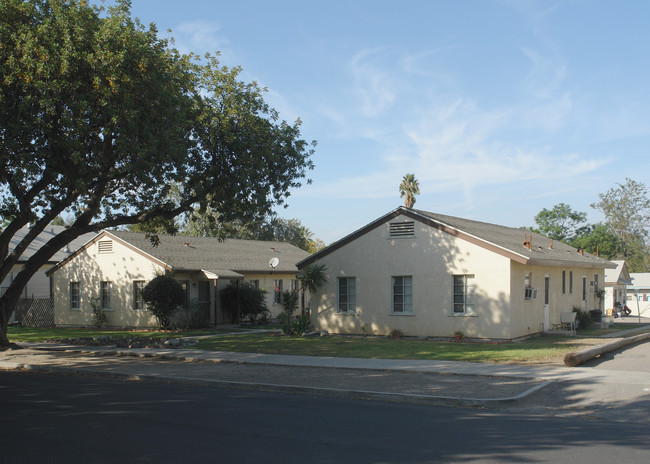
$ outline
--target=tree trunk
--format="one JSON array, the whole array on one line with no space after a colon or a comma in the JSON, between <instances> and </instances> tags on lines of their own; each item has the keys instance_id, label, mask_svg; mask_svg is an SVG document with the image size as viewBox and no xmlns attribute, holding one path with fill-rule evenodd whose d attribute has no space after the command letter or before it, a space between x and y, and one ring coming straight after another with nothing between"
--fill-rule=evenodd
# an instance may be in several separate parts
<instances>
[{"instance_id":1,"label":"tree trunk","mask_svg":"<svg viewBox=\"0 0 650 464\"><path fill-rule=\"evenodd\" d=\"M7 299L3 296L0 300L0 351L5 349L10 348L16 349L20 347L14 343L10 342L7 336L8 322L12 312L15 308L18 301L18 297L14 299L13 304L5 300Z\"/></svg>"}]
</instances>

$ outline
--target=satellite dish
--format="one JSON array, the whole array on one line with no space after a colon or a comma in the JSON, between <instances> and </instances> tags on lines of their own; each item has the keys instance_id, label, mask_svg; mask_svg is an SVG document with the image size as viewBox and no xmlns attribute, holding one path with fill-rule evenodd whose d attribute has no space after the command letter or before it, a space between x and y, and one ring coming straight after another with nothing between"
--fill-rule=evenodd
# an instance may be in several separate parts
<instances>
[{"instance_id":1,"label":"satellite dish","mask_svg":"<svg viewBox=\"0 0 650 464\"><path fill-rule=\"evenodd\" d=\"M272 257L269 262L269 266L273 269L278 266L279 262L279 259L276 257Z\"/></svg>"}]
</instances>

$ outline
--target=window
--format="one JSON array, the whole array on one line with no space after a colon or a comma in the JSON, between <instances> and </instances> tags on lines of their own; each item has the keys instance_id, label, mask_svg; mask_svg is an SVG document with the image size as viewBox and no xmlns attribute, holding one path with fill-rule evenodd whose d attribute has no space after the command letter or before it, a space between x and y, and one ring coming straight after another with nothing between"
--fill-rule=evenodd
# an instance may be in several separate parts
<instances>
[{"instance_id":1,"label":"window","mask_svg":"<svg viewBox=\"0 0 650 464\"><path fill-rule=\"evenodd\" d=\"M274 304L282 304L283 280L274 280Z\"/></svg>"},{"instance_id":2,"label":"window","mask_svg":"<svg viewBox=\"0 0 650 464\"><path fill-rule=\"evenodd\" d=\"M524 287L525 293L524 291L525 300L531 300L536 299L537 293L537 289L532 287L532 273L528 273L524 275Z\"/></svg>"},{"instance_id":3,"label":"window","mask_svg":"<svg viewBox=\"0 0 650 464\"><path fill-rule=\"evenodd\" d=\"M566 271L563 270L562 273L562 294L566 294Z\"/></svg>"},{"instance_id":4,"label":"window","mask_svg":"<svg viewBox=\"0 0 650 464\"><path fill-rule=\"evenodd\" d=\"M573 271L570 271L569 274L569 294L573 294Z\"/></svg>"},{"instance_id":5,"label":"window","mask_svg":"<svg viewBox=\"0 0 650 464\"><path fill-rule=\"evenodd\" d=\"M392 311L395 313L413 313L413 301L412 280L412 276L399 276L397 277L392 277L392 294L393 298L392 303Z\"/></svg>"},{"instance_id":6,"label":"window","mask_svg":"<svg viewBox=\"0 0 650 464\"><path fill-rule=\"evenodd\" d=\"M249 281L251 286L257 289L259 289L259 280L253 280Z\"/></svg>"},{"instance_id":7,"label":"window","mask_svg":"<svg viewBox=\"0 0 650 464\"><path fill-rule=\"evenodd\" d=\"M587 291L587 281L585 276L583 276L582 281L582 301L586 301Z\"/></svg>"},{"instance_id":8,"label":"window","mask_svg":"<svg viewBox=\"0 0 650 464\"><path fill-rule=\"evenodd\" d=\"M475 290L474 275L453 275L453 314L469 314L473 312L475 308Z\"/></svg>"},{"instance_id":9,"label":"window","mask_svg":"<svg viewBox=\"0 0 650 464\"><path fill-rule=\"evenodd\" d=\"M353 313L356 309L356 277L340 277L338 280L338 291L337 296L338 300L338 312L348 312Z\"/></svg>"},{"instance_id":10,"label":"window","mask_svg":"<svg viewBox=\"0 0 650 464\"><path fill-rule=\"evenodd\" d=\"M112 282L108 281L102 281L101 284L100 293L101 305L102 309L111 309L112 307L111 297L112 291Z\"/></svg>"},{"instance_id":11,"label":"window","mask_svg":"<svg viewBox=\"0 0 650 464\"><path fill-rule=\"evenodd\" d=\"M296 291L296 293L299 289L299 284L298 280L294 279L292 280L290 280L290 290L292 291Z\"/></svg>"},{"instance_id":12,"label":"window","mask_svg":"<svg viewBox=\"0 0 650 464\"><path fill-rule=\"evenodd\" d=\"M409 222L391 223L389 225L389 232L390 238L414 237L415 225L413 220Z\"/></svg>"},{"instance_id":13,"label":"window","mask_svg":"<svg viewBox=\"0 0 650 464\"><path fill-rule=\"evenodd\" d=\"M594 291L597 292L599 291L599 276L600 275L596 274L594 276Z\"/></svg>"},{"instance_id":14,"label":"window","mask_svg":"<svg viewBox=\"0 0 650 464\"><path fill-rule=\"evenodd\" d=\"M138 310L140 309L144 309L145 306L143 296L143 290L145 286L145 281L133 281L133 293L134 309Z\"/></svg>"},{"instance_id":15,"label":"window","mask_svg":"<svg viewBox=\"0 0 650 464\"><path fill-rule=\"evenodd\" d=\"M69 289L70 305L70 309L80 309L80 282L70 282Z\"/></svg>"}]
</instances>

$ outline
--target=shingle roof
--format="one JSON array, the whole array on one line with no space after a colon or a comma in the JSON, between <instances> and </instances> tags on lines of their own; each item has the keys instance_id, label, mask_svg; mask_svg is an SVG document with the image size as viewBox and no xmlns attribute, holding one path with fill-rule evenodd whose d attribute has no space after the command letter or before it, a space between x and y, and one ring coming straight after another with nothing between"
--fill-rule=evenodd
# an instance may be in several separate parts
<instances>
[{"instance_id":1,"label":"shingle roof","mask_svg":"<svg viewBox=\"0 0 650 464\"><path fill-rule=\"evenodd\" d=\"M394 219L399 215L403 215L476 244L521 263L558 266L566 265L571 266L609 268L615 268L616 264L586 252L581 253L576 249L565 244L526 230L466 219L419 210L408 209L400 207L306 259L298 263L299 269L352 241L374 228ZM524 242L530 242L530 247L524 245Z\"/></svg>"},{"instance_id":2,"label":"shingle roof","mask_svg":"<svg viewBox=\"0 0 650 464\"><path fill-rule=\"evenodd\" d=\"M19 263L25 262L51 239L66 229L64 226L49 225L30 243L19 259ZM80 236L72 241L65 247L54 254L48 261L50 263L55 263L64 259L94 237L97 235L94 233L88 233ZM10 253L26 235L30 229L28 225L17 231L10 241L9 249Z\"/></svg>"},{"instance_id":3,"label":"shingle roof","mask_svg":"<svg viewBox=\"0 0 650 464\"><path fill-rule=\"evenodd\" d=\"M107 231L107 233L120 239L171 267L176 270L203 270L212 271L224 277L227 272L263 272L271 270L269 263L270 259L276 257L280 261L273 271L292 273L297 271L296 262L309 257L309 253L289 243L281 242L229 239L223 241L210 237L198 237L159 235L159 245L155 248L144 233L124 231Z\"/></svg>"}]
</instances>

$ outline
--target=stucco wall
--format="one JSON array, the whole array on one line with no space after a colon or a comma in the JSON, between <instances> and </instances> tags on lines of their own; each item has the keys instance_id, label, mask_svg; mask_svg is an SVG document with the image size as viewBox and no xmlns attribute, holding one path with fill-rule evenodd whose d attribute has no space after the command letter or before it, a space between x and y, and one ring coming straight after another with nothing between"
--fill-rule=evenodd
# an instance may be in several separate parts
<instances>
[{"instance_id":1,"label":"stucco wall","mask_svg":"<svg viewBox=\"0 0 650 464\"><path fill-rule=\"evenodd\" d=\"M470 337L506 339L512 337L510 322L510 260L468 242L415 221L415 237L393 239L389 238L389 224L383 224L318 260L328 268L328 282L312 299L312 322L317 329L338 333L388 334L392 329L400 329L405 335L451 337L454 330L460 330ZM454 315L452 305L454 274L473 275L476 288L476 311L467 315ZM396 314L392 312L391 276L412 276L413 296L413 314ZM356 312L352 314L337 313L337 277L356 277ZM401 216L390 222L410 221Z\"/></svg>"},{"instance_id":2,"label":"stucco wall","mask_svg":"<svg viewBox=\"0 0 650 464\"><path fill-rule=\"evenodd\" d=\"M106 310L107 326L126 327L153 327L157 325L155 318L145 309L134 310L133 289L133 281L140 280L148 282L158 274L163 273L163 269L145 257L134 252L116 241L113 241L113 253L98 253L98 243L94 243L74 257L66 264L53 273L54 311L55 326L91 326L93 322L91 302L91 297L100 297L100 286L102 281L112 281L112 310ZM70 309L70 298L69 285L72 281L80 282L80 309Z\"/></svg>"},{"instance_id":3,"label":"stucco wall","mask_svg":"<svg viewBox=\"0 0 650 464\"><path fill-rule=\"evenodd\" d=\"M553 325L560 323L560 313L569 312L575 307L588 311L599 308L598 300L595 295L595 288L590 284L595 280L594 275L598 274L599 287L603 289L603 270L565 266L533 266L512 262L512 276L511 280L512 296L511 302L512 312L512 331L519 336L551 329ZM531 276L530 286L537 289L537 298L529 300L524 299L525 276L528 272ZM549 280L548 327L544 327L545 281L546 276ZM583 301L583 278L586 278L586 300ZM565 272L565 284L563 293L562 276ZM571 272L573 276L573 286L571 286Z\"/></svg>"}]
</instances>

